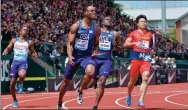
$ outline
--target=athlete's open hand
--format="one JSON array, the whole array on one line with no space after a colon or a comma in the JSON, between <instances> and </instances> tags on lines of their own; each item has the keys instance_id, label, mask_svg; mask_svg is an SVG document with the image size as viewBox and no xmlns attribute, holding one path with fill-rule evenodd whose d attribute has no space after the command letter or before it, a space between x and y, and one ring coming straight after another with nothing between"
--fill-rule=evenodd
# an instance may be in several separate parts
<instances>
[{"instance_id":1,"label":"athlete's open hand","mask_svg":"<svg viewBox=\"0 0 188 110\"><path fill-rule=\"evenodd\" d=\"M136 46L141 49L145 49L145 47L143 47L142 42L139 41L135 43Z\"/></svg>"},{"instance_id":2,"label":"athlete's open hand","mask_svg":"<svg viewBox=\"0 0 188 110\"><path fill-rule=\"evenodd\" d=\"M32 57L36 59L38 58L38 54L35 52L33 52Z\"/></svg>"},{"instance_id":3,"label":"athlete's open hand","mask_svg":"<svg viewBox=\"0 0 188 110\"><path fill-rule=\"evenodd\" d=\"M91 56L92 57L94 57L98 55L98 54L95 50Z\"/></svg>"},{"instance_id":4,"label":"athlete's open hand","mask_svg":"<svg viewBox=\"0 0 188 110\"><path fill-rule=\"evenodd\" d=\"M3 55L7 55L8 54L8 50L6 48L2 54Z\"/></svg>"},{"instance_id":5,"label":"athlete's open hand","mask_svg":"<svg viewBox=\"0 0 188 110\"><path fill-rule=\"evenodd\" d=\"M75 58L72 56L67 57L69 58L69 64L72 66L75 64L73 60Z\"/></svg>"},{"instance_id":6,"label":"athlete's open hand","mask_svg":"<svg viewBox=\"0 0 188 110\"><path fill-rule=\"evenodd\" d=\"M141 46L141 42L137 41L139 42L135 42L135 45L140 48Z\"/></svg>"}]
</instances>

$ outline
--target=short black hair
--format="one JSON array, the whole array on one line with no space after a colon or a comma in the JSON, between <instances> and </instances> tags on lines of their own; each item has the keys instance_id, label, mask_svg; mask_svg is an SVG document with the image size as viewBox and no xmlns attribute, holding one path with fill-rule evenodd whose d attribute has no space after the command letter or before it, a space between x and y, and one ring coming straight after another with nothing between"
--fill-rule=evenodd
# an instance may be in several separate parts
<instances>
[{"instance_id":1,"label":"short black hair","mask_svg":"<svg viewBox=\"0 0 188 110\"><path fill-rule=\"evenodd\" d=\"M138 15L136 18L136 23L138 23L141 18L144 18L147 22L147 17L145 15L141 14L142 15Z\"/></svg>"},{"instance_id":2,"label":"short black hair","mask_svg":"<svg viewBox=\"0 0 188 110\"><path fill-rule=\"evenodd\" d=\"M87 11L87 8L91 6L94 7L93 5L85 5L83 9L83 11Z\"/></svg>"}]
</instances>

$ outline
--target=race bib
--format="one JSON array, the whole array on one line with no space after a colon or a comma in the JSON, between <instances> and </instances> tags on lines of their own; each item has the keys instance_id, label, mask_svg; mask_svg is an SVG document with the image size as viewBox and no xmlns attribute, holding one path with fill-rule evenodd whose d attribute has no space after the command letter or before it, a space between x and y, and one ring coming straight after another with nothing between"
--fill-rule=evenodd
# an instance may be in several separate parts
<instances>
[{"instance_id":1,"label":"race bib","mask_svg":"<svg viewBox=\"0 0 188 110\"><path fill-rule=\"evenodd\" d=\"M105 41L104 39L103 41L99 41L99 49L102 50L110 50L111 48L111 41L106 41L108 40Z\"/></svg>"},{"instance_id":2,"label":"race bib","mask_svg":"<svg viewBox=\"0 0 188 110\"><path fill-rule=\"evenodd\" d=\"M77 38L75 42L75 48L79 50L87 50L88 48L88 42L90 41L86 40L80 39Z\"/></svg>"},{"instance_id":3,"label":"race bib","mask_svg":"<svg viewBox=\"0 0 188 110\"><path fill-rule=\"evenodd\" d=\"M149 49L149 41L141 40L139 41L141 44L139 48L145 49Z\"/></svg>"}]
</instances>

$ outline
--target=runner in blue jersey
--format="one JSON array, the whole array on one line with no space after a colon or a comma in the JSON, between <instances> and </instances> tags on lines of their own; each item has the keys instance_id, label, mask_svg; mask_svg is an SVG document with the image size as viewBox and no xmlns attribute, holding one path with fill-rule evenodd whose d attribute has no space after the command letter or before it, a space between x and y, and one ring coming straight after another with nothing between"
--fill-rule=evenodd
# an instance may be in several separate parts
<instances>
[{"instance_id":1,"label":"runner in blue jersey","mask_svg":"<svg viewBox=\"0 0 188 110\"><path fill-rule=\"evenodd\" d=\"M103 27L101 29L101 33L99 37L98 48L96 48L96 49L92 56L95 56L95 60L97 65L94 77L96 77L96 75L100 75L99 76L98 82L99 80L96 96L95 107L94 105L93 110L97 110L98 109L98 105L103 96L104 92L104 88L106 81L106 80L108 76L111 72L112 60L112 53L113 47L114 45L117 51L121 51L122 50L120 34L112 29L112 21L111 17L105 17L102 22Z\"/></svg>"},{"instance_id":2,"label":"runner in blue jersey","mask_svg":"<svg viewBox=\"0 0 188 110\"><path fill-rule=\"evenodd\" d=\"M26 74L28 67L27 60L29 52L30 52L31 55L36 58L37 56L37 55L34 49L34 42L31 40L27 39L27 36L28 30L27 26L23 26L21 29L19 36L16 36L18 37L12 39L9 44L7 48L4 50L3 55L7 55L12 49L13 47L14 52L14 56L13 61L11 65L10 76L10 91L12 95L14 101L13 106L14 107L18 107L18 102L16 97L15 88L16 83L17 79L18 78L19 78L18 91L19 93L22 92L23 88L23 86L22 84L26 76Z\"/></svg>"},{"instance_id":3,"label":"runner in blue jersey","mask_svg":"<svg viewBox=\"0 0 188 110\"><path fill-rule=\"evenodd\" d=\"M67 52L69 60L69 62L66 67L65 69L63 82L62 83L60 87L59 99L57 107L58 110L61 110L62 108L62 102L63 97L66 92L67 88L71 81L74 75L80 66L84 69L85 69L85 73L86 73L83 79L81 86L82 87L78 90L77 91L79 95L78 99L81 105L82 101L83 100L80 100L82 96L82 92L79 91L82 91L84 89L85 85L87 85L91 79L95 71L95 62L91 56L92 54L93 47L94 47L97 36L99 36L100 32L100 28L98 31L98 28L94 25L93 20L95 17L95 7L91 6L86 6L88 7L84 8L84 15L82 20L78 21L74 24L71 26L70 31L68 35L67 48Z\"/></svg>"}]
</instances>

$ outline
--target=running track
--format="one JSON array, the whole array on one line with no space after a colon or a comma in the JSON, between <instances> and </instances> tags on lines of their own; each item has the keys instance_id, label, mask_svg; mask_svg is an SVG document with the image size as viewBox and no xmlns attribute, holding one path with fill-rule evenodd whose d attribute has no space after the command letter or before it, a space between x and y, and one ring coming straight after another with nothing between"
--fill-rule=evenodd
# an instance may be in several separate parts
<instances>
[{"instance_id":1,"label":"running track","mask_svg":"<svg viewBox=\"0 0 188 110\"><path fill-rule=\"evenodd\" d=\"M188 109L188 83L182 83L180 84L176 84L156 85L150 86L148 87L148 91L144 101L145 101L146 107L146 108L151 109ZM106 87L104 96L99 105L99 109L139 109L138 105L137 104L139 97L139 87L135 87L133 92L132 95L132 103L133 103L131 107L127 107L125 103L125 97L127 94L127 87L122 87L120 88L107 88ZM54 92L50 93L42 93L22 94L18 94L17 96L19 103L19 107L16 109L56 109L56 106L58 98L58 92ZM90 90L85 90L83 96L84 97L84 101L82 105L77 104L76 100L76 96L77 96L75 91L68 91L65 96L63 106L67 109L92 109L92 108L94 104L96 94L94 89L88 89ZM12 97L9 95L3 95L2 98L2 108L5 109L12 109Z\"/></svg>"}]
</instances>

